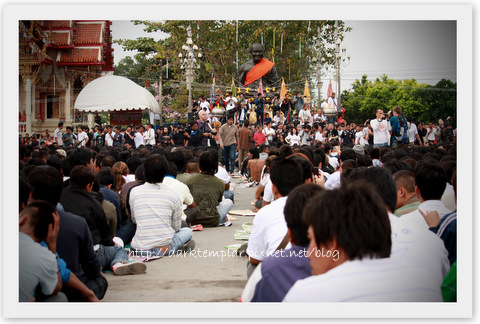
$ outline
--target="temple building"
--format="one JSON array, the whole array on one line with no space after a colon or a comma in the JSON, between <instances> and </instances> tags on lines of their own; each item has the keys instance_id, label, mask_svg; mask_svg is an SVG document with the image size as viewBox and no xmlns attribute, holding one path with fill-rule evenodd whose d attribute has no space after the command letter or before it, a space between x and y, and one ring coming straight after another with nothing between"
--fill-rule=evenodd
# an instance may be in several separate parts
<instances>
[{"instance_id":1,"label":"temple building","mask_svg":"<svg viewBox=\"0 0 480 324\"><path fill-rule=\"evenodd\" d=\"M105 20L88 21L84 20L67 20L33 21L19 21L19 133L23 135L27 133L42 133L47 129L52 133L60 121L64 122L65 126L71 126L79 123L79 117L73 109L76 98L82 89L91 81L103 75L114 71L114 66L111 30L111 21Z\"/></svg>"}]
</instances>

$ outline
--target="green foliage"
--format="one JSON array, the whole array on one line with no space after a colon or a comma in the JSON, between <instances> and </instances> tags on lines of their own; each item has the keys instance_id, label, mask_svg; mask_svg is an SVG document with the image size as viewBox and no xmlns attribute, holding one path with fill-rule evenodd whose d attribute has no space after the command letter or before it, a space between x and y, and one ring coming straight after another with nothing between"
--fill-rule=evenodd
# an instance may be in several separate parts
<instances>
[{"instance_id":1,"label":"green foliage","mask_svg":"<svg viewBox=\"0 0 480 324\"><path fill-rule=\"evenodd\" d=\"M279 77L285 79L290 91L303 91L306 77L312 85L314 66L311 60L317 54L318 50L316 42L319 27L321 31L321 38L324 45L322 51L322 56L332 61L333 55L333 49L328 45L335 43L334 26L335 21L298 21L252 20L238 21L238 40L237 36L237 21L229 20L207 20L197 21L178 20L161 22L133 20L134 25L144 25L144 31L149 33L160 32L168 34L167 38L157 41L149 37L143 37L132 40L122 39L113 41L123 46L124 50L139 50L135 58L137 62L130 60L121 62L115 74L138 78L158 79L158 63L160 58L169 60L169 80L181 81L185 79L183 72L180 68L180 60L177 55L183 52L182 47L186 42L187 36L186 27L191 25L193 42L199 47L203 56L200 60L201 67L196 72L193 90L195 97L201 94L208 95L214 76L217 88L225 89L230 87L232 78L237 75L237 50L238 52L238 67L250 58L249 48L251 44L263 42L265 49L265 57L275 61ZM350 31L341 20L339 35L343 40L344 33ZM180 103L174 102L175 107L181 109ZM169 85L167 80L163 87L168 90ZM332 58L327 58L327 53L332 54ZM316 92L311 92L314 97Z\"/></svg>"},{"instance_id":2,"label":"green foliage","mask_svg":"<svg viewBox=\"0 0 480 324\"><path fill-rule=\"evenodd\" d=\"M412 116L413 120L429 121L433 121L450 116L455 119L456 113L456 84L451 81L443 79L434 86L423 84L418 84L415 79L397 81L389 79L386 74L372 82L367 80L367 76L363 75L361 80L356 80L352 85L352 90L343 92L342 97L342 104L346 111L345 119L348 121L354 121L363 122L367 119L374 118L376 109L380 108L387 112L396 106L400 106L404 116Z\"/></svg>"}]
</instances>

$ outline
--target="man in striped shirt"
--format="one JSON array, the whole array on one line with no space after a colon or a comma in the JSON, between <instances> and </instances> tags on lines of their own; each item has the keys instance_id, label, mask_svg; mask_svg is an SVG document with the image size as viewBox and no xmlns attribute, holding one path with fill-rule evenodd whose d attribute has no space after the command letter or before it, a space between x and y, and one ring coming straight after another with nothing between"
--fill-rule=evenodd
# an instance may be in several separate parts
<instances>
[{"instance_id":1,"label":"man in striped shirt","mask_svg":"<svg viewBox=\"0 0 480 324\"><path fill-rule=\"evenodd\" d=\"M137 224L136 232L131 243L131 247L140 255L161 257L162 256L176 253L179 249L186 250L194 248L194 242L192 239L192 230L189 228L181 228L182 206L182 202L177 192L162 183L168 168L168 163L163 155L154 154L148 157L144 163L144 173L146 180L146 184L131 189L129 202L131 210L132 221Z\"/></svg>"}]
</instances>

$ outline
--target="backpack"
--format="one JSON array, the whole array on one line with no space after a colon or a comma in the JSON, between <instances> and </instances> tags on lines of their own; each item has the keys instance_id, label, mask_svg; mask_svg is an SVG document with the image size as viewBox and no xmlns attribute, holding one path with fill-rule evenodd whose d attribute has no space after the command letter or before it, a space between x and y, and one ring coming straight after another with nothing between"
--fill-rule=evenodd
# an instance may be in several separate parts
<instances>
[{"instance_id":1,"label":"backpack","mask_svg":"<svg viewBox=\"0 0 480 324\"><path fill-rule=\"evenodd\" d=\"M408 131L408 126L407 122L403 116L398 116L397 130L393 134L396 139L398 142L407 143L409 142Z\"/></svg>"}]
</instances>

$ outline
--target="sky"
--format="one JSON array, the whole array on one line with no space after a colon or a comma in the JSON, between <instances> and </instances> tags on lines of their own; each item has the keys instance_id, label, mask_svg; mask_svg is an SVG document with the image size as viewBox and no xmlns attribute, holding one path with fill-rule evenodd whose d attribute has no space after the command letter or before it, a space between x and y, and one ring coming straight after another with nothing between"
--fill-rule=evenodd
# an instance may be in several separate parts
<instances>
[{"instance_id":1,"label":"sky","mask_svg":"<svg viewBox=\"0 0 480 324\"><path fill-rule=\"evenodd\" d=\"M435 84L443 78L456 82L456 56L457 42L455 21L414 21L400 20L396 21L346 20L346 26L351 27L352 31L345 34L345 38L342 44L347 47L347 54L351 55L350 64L341 70L341 81L342 91L351 89L351 85L356 79L360 79L365 73L370 81L386 73L389 78L398 80L415 79L419 83ZM143 31L143 25L135 25L127 20L114 20L112 26L112 33L113 39L134 39L138 37L152 37L158 40L168 35L161 33L147 33ZM123 57L132 56L136 53L131 51L125 52L119 44L114 44L114 59L116 65ZM337 88L332 72L324 76L322 94L325 95L330 78L335 92Z\"/></svg>"}]
</instances>

